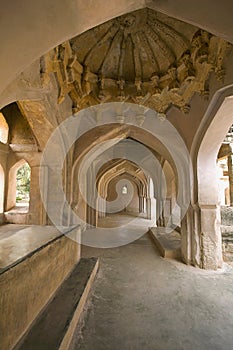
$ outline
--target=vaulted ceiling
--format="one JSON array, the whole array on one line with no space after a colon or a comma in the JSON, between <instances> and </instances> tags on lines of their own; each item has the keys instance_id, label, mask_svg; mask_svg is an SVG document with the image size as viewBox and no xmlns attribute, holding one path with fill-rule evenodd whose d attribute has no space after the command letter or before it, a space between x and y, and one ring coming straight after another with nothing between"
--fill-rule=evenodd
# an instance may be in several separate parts
<instances>
[{"instance_id":1,"label":"vaulted ceiling","mask_svg":"<svg viewBox=\"0 0 233 350\"><path fill-rule=\"evenodd\" d=\"M49 82L51 72L55 73L59 90L58 103L62 103L67 94L72 98L74 111L107 101L124 101L138 103L152 108L161 113L165 113L171 105L177 106L184 112L188 112L190 100L195 92L208 96L208 82L210 73L214 72L220 81L224 76L224 59L231 47L227 42L191 25L149 9L142 9L116 18L90 30L60 45L41 58L41 74L45 87Z\"/></svg>"}]
</instances>

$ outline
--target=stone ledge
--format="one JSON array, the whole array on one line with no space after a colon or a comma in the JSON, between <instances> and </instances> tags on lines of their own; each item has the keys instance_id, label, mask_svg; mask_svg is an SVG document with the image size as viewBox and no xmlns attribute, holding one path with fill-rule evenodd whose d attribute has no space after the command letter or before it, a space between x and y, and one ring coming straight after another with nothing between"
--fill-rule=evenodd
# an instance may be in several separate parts
<instances>
[{"instance_id":1,"label":"stone ledge","mask_svg":"<svg viewBox=\"0 0 233 350\"><path fill-rule=\"evenodd\" d=\"M58 290L51 302L46 306L42 312L37 318L28 332L15 347L14 350L56 350L54 349L64 350L68 349L78 322L80 318L92 284L98 269L99 264L99 260L95 258L81 258L79 262L75 267L67 279L66 279Z\"/></svg>"},{"instance_id":2,"label":"stone ledge","mask_svg":"<svg viewBox=\"0 0 233 350\"><path fill-rule=\"evenodd\" d=\"M8 224L27 224L28 222L28 213L24 213L18 212L20 213L12 212L14 213L9 212L5 212L4 215L4 222Z\"/></svg>"},{"instance_id":3,"label":"stone ledge","mask_svg":"<svg viewBox=\"0 0 233 350\"><path fill-rule=\"evenodd\" d=\"M153 227L149 229L150 234L161 256L165 258L177 259L181 257L181 240L180 235L179 233L175 231L171 231L164 227Z\"/></svg>"},{"instance_id":4,"label":"stone ledge","mask_svg":"<svg viewBox=\"0 0 233 350\"><path fill-rule=\"evenodd\" d=\"M0 308L2 312L0 319L0 349L11 350L28 331L35 320L44 308L53 297L58 289L76 265L80 257L80 245L75 241L55 232L54 228L50 227L51 233L47 238L48 233L47 229L40 237L40 232L43 228L38 226L37 230L32 227L29 235L28 228L18 232L18 224L16 228L6 232L11 233L8 239L3 233L0 248L3 248L2 253L6 251L6 255L2 262L2 268L0 271ZM20 251L20 248L29 248L25 250ZM30 243L27 247L25 243ZM19 239L16 239L17 235ZM9 259L7 259L9 253Z\"/></svg>"},{"instance_id":5,"label":"stone ledge","mask_svg":"<svg viewBox=\"0 0 233 350\"><path fill-rule=\"evenodd\" d=\"M81 232L79 225L68 228L59 227L61 229L51 226L29 225L20 225L8 224L2 226L0 232L0 275L41 251L47 246L52 244L56 241L60 239L65 236L72 239L76 242L76 236ZM5 236L2 240L1 235L8 232L9 237ZM14 234L12 236L11 234L13 230ZM24 243L22 249L22 242ZM14 229L10 228L14 227Z\"/></svg>"}]
</instances>

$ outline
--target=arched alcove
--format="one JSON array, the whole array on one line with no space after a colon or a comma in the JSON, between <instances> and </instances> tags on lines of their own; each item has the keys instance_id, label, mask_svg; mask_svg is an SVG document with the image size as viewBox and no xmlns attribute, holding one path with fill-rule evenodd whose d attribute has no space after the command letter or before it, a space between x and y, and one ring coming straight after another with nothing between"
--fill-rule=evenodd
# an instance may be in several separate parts
<instances>
[{"instance_id":1,"label":"arched alcove","mask_svg":"<svg viewBox=\"0 0 233 350\"><path fill-rule=\"evenodd\" d=\"M27 206L29 205L30 195L30 184L31 170L29 165L26 161L20 168L18 168L16 175L16 204L17 206L22 205Z\"/></svg>"},{"instance_id":2,"label":"arched alcove","mask_svg":"<svg viewBox=\"0 0 233 350\"><path fill-rule=\"evenodd\" d=\"M220 147L226 134L233 122L233 117L232 113L233 105L233 96L225 97L220 107L212 117L208 127L204 130L203 135L197 155L196 181L195 185L197 198L197 205L195 210L196 220L199 219L199 234L201 254L201 265L205 268L216 269L222 266L222 242L220 224L221 224L220 209L220 202L218 186L218 173L217 158Z\"/></svg>"},{"instance_id":3,"label":"arched alcove","mask_svg":"<svg viewBox=\"0 0 233 350\"><path fill-rule=\"evenodd\" d=\"M167 225L180 229L181 223L181 211L179 206L177 203L177 183L175 174L173 169L169 163L168 161L165 161L163 165L163 170L166 181L166 189L167 187L166 195L163 212L163 216L164 224Z\"/></svg>"},{"instance_id":4,"label":"arched alcove","mask_svg":"<svg viewBox=\"0 0 233 350\"><path fill-rule=\"evenodd\" d=\"M118 134L118 139L113 142L112 134L110 140L104 142L105 147L101 146L102 153L97 144L85 155L86 159L79 162L75 162L72 182L74 187L72 194L76 195L73 199L73 206L80 208L82 204L76 196L80 191L80 184L83 183L83 188L87 188L91 195L89 199L89 203L92 201L92 207L95 207L94 221L93 224L97 224L98 216L103 217L105 212L111 211L110 207L114 204L112 200L106 201L107 197L109 198L107 193L110 185L116 186L117 177L123 177L124 173L137 187L134 192L135 194L134 203L138 202L136 207L135 203L131 209L136 213L139 213L148 219L156 217L156 210L154 186L150 186L150 181L153 177L153 182L156 177L156 168L160 166L158 160L148 148L135 140L131 139L121 139ZM98 193L94 197L94 189L90 190L94 180L93 176L83 176L83 181L77 181L79 170L89 166L93 169L99 163L101 164L106 162L105 166L101 167L96 175L96 186ZM113 160L111 152L118 154L124 152L128 153L129 159L125 158ZM139 165L129 160L135 153L139 156ZM147 176L143 169L144 165L147 170ZM130 211L130 206L127 204L126 209ZM90 210L89 205L87 207L87 214ZM108 157L108 151L110 156L110 161ZM89 212L89 216L94 217ZM85 184L84 181L90 181ZM83 162L86 164L82 167ZM92 173L95 174L95 169ZM79 198L84 198L79 195ZM84 192L82 188L82 193Z\"/></svg>"},{"instance_id":5,"label":"arched alcove","mask_svg":"<svg viewBox=\"0 0 233 350\"><path fill-rule=\"evenodd\" d=\"M5 176L3 168L1 164L0 165L0 213L1 215L4 211L4 203L5 187Z\"/></svg>"},{"instance_id":6,"label":"arched alcove","mask_svg":"<svg viewBox=\"0 0 233 350\"><path fill-rule=\"evenodd\" d=\"M30 194L30 167L28 163L23 159L12 166L9 172L8 186L7 201L6 210L8 211L16 207L16 209L23 206L28 210L29 206Z\"/></svg>"},{"instance_id":7,"label":"arched alcove","mask_svg":"<svg viewBox=\"0 0 233 350\"><path fill-rule=\"evenodd\" d=\"M231 241L232 241L233 212L233 126L231 126L226 136L225 137L218 153L218 157L217 162L218 166L219 194L219 199L221 211L221 228L222 238L223 256L223 260L227 262L233 262L233 254Z\"/></svg>"},{"instance_id":8,"label":"arched alcove","mask_svg":"<svg viewBox=\"0 0 233 350\"><path fill-rule=\"evenodd\" d=\"M5 144L9 141L8 140L9 127L2 113L0 111L0 142L1 142Z\"/></svg>"},{"instance_id":9,"label":"arched alcove","mask_svg":"<svg viewBox=\"0 0 233 350\"><path fill-rule=\"evenodd\" d=\"M102 166L97 175L97 187L98 193L97 208L100 217L105 216L108 211L108 207L111 207L111 201L116 201L118 196L118 204L120 207L119 211L123 211L137 215L147 213L145 202L149 195L149 181L142 169L136 164L126 159L114 159L116 160L111 160ZM120 198L123 200L121 204ZM128 200L130 196L131 200Z\"/></svg>"},{"instance_id":10,"label":"arched alcove","mask_svg":"<svg viewBox=\"0 0 233 350\"><path fill-rule=\"evenodd\" d=\"M72 207L78 207L80 211L83 206L83 198L79 193L77 186L78 182L77 181L80 165L85 157L87 157L89 162L94 161L95 157L99 151L95 152L104 145L105 149L112 147L114 143L116 144L124 140L128 142L135 142L142 145L147 148L151 156L145 159L145 166L149 169L153 169L151 175L154 185L154 193L153 197L164 196L164 193L158 193L158 189L161 187L165 187L165 193L166 191L166 186L161 185L164 181L164 174L160 174L160 155L162 154L164 159L168 160L174 170L174 173L177 179L177 167L174 163L174 160L166 147L166 142L170 143L169 138L164 144L149 131L151 128L147 130L147 126L141 128L135 125L120 124L114 123L116 124L105 124L100 127L93 128L87 133L80 137L75 143L75 147L73 151L73 157L74 161L71 178L71 188L73 189L71 193L71 199ZM161 128L165 130L165 125L159 123L157 130ZM162 201L160 207L155 211L158 215L161 213ZM105 107L103 106L95 106L97 110ZM176 149L173 144L171 147L178 153L178 148ZM131 108L137 110L138 106L134 106ZM157 125L156 118L152 122ZM179 162L183 161L179 154ZM117 109L117 103L112 105ZM180 172L184 167L178 167ZM110 108L106 104L106 110ZM94 136L98 133L98 139ZM180 140L176 140L177 144L179 144ZM94 159L92 153L94 152L95 154ZM81 186L81 182L79 180L79 186ZM168 128L166 128L166 132L168 133ZM136 116L138 112L134 112ZM184 149L184 159L185 157L185 151ZM85 112L88 113L88 108ZM157 163L153 164L155 160ZM156 214L152 212L153 216ZM180 190L181 188L181 182L180 184ZM163 134L165 136L164 131Z\"/></svg>"},{"instance_id":11,"label":"arched alcove","mask_svg":"<svg viewBox=\"0 0 233 350\"><path fill-rule=\"evenodd\" d=\"M116 213L125 213L129 214L134 213L135 215L139 215L139 189L137 184L131 176L126 173L120 174L122 175L117 175L109 181L106 189L107 191L106 202L107 200L107 206L106 211L111 213L111 209ZM110 203L116 201L114 209Z\"/></svg>"}]
</instances>

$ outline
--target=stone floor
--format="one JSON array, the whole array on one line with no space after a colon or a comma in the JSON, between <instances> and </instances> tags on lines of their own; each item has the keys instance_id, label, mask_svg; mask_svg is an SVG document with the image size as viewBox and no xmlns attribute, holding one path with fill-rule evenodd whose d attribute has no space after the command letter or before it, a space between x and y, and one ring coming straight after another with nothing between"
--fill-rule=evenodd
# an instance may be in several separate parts
<instances>
[{"instance_id":1,"label":"stone floor","mask_svg":"<svg viewBox=\"0 0 233 350\"><path fill-rule=\"evenodd\" d=\"M115 214L98 220L98 227L89 229L85 231L82 235L82 243L87 246L98 248L110 248L122 246L138 239L145 233L147 232L149 227L154 226L154 221L131 215L123 213Z\"/></svg>"},{"instance_id":2,"label":"stone floor","mask_svg":"<svg viewBox=\"0 0 233 350\"><path fill-rule=\"evenodd\" d=\"M145 234L144 236L130 244L111 249L100 249L83 246L82 253L83 257L100 256L100 269L81 324L76 331L71 350L208 350L233 350L233 269L227 265L217 272L205 271L189 267L177 261L164 259L160 257L149 236Z\"/></svg>"},{"instance_id":3,"label":"stone floor","mask_svg":"<svg viewBox=\"0 0 233 350\"><path fill-rule=\"evenodd\" d=\"M21 202L22 203L17 203L17 205L10 210L5 213L9 213L14 214L17 213L24 213L22 214L28 213L29 209L29 203Z\"/></svg>"}]
</instances>

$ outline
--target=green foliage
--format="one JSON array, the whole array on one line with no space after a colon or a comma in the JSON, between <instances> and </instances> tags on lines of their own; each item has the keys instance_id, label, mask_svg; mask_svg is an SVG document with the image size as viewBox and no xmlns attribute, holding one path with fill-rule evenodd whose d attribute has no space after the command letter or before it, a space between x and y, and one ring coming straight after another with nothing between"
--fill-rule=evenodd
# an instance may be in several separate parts
<instances>
[{"instance_id":1,"label":"green foliage","mask_svg":"<svg viewBox=\"0 0 233 350\"><path fill-rule=\"evenodd\" d=\"M26 162L22 167L18 169L16 177L16 182L17 196L16 200L19 201L23 199L24 198L29 198L30 186L30 176L31 172L30 167Z\"/></svg>"}]
</instances>

